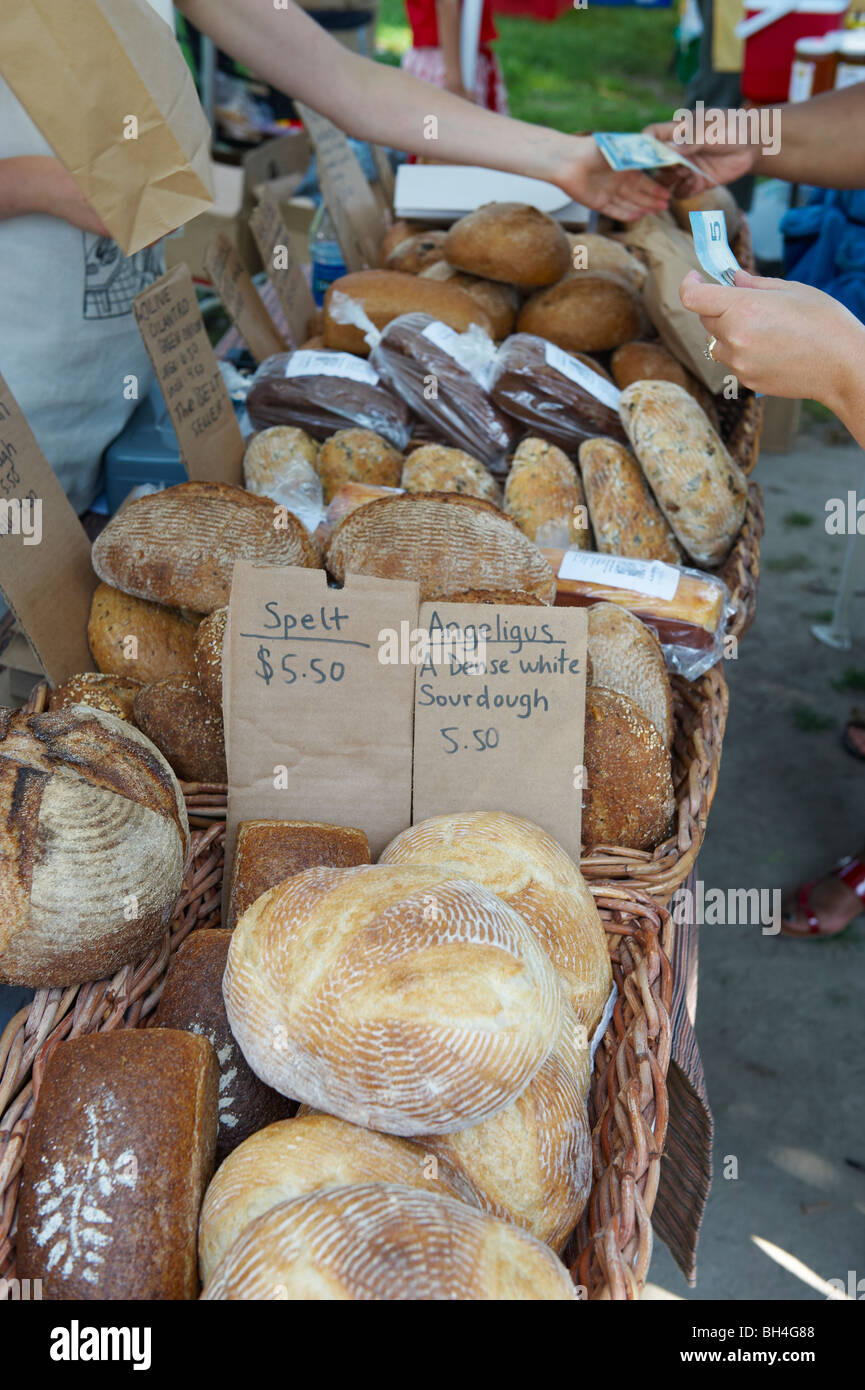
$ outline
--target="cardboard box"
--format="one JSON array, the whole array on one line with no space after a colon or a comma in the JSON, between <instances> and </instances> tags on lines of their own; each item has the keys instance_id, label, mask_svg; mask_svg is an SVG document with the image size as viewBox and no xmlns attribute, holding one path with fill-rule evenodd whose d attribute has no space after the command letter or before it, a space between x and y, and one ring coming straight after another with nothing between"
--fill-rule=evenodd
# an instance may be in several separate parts
<instances>
[{"instance_id":1,"label":"cardboard box","mask_svg":"<svg viewBox=\"0 0 865 1390\"><path fill-rule=\"evenodd\" d=\"M222 231L238 249L241 240L240 219L244 185L242 168L213 161L212 173L215 196L214 207L194 218L167 239L164 244L166 269L171 270L181 264L188 266L194 280L209 280L204 262L207 249L216 234Z\"/></svg>"}]
</instances>

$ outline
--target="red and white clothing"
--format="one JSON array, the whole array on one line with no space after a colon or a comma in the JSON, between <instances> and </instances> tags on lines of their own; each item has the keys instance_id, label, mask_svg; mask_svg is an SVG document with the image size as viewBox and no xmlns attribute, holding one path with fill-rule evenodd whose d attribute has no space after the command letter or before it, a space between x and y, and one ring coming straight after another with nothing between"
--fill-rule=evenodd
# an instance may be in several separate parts
<instances>
[{"instance_id":1,"label":"red and white clothing","mask_svg":"<svg viewBox=\"0 0 865 1390\"><path fill-rule=\"evenodd\" d=\"M439 42L435 0L405 0L406 10L412 31L413 47L402 56L401 67L411 75L443 89L447 86L444 58ZM491 0L484 0L479 37L479 51L476 65L473 96L478 105L501 114L508 114L507 95L503 75L497 58L490 45L498 36L494 21Z\"/></svg>"}]
</instances>

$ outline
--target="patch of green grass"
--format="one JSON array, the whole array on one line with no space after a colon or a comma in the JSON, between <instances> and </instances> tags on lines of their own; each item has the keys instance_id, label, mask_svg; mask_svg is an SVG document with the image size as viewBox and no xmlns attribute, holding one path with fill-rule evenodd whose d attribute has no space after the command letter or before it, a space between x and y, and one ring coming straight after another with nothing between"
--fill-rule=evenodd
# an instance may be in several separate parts
<instances>
[{"instance_id":1,"label":"patch of green grass","mask_svg":"<svg viewBox=\"0 0 865 1390\"><path fill-rule=\"evenodd\" d=\"M810 622L823 624L830 623L834 615L832 610L820 610L814 613L807 615L807 617Z\"/></svg>"},{"instance_id":2,"label":"patch of green grass","mask_svg":"<svg viewBox=\"0 0 865 1390\"><path fill-rule=\"evenodd\" d=\"M570 10L551 23L507 15L495 16L500 37L495 46L504 73L512 116L566 131L590 129L639 130L650 121L669 119L671 112L682 104L683 89L673 72L675 9L650 10L594 8L590 5L584 10ZM382 0L376 32L377 58L395 63L412 42L402 0Z\"/></svg>"},{"instance_id":3,"label":"patch of green grass","mask_svg":"<svg viewBox=\"0 0 865 1390\"><path fill-rule=\"evenodd\" d=\"M805 732L823 732L832 729L835 723L834 719L815 710L806 705L796 705L792 712L794 725L797 730Z\"/></svg>"},{"instance_id":4,"label":"patch of green grass","mask_svg":"<svg viewBox=\"0 0 865 1390\"><path fill-rule=\"evenodd\" d=\"M811 514L796 510L787 513L783 518L783 524L789 528L802 528L811 526L814 522L814 518Z\"/></svg>"},{"instance_id":5,"label":"patch of green grass","mask_svg":"<svg viewBox=\"0 0 865 1390\"><path fill-rule=\"evenodd\" d=\"M849 667L844 670L841 677L831 680L830 684L834 690L840 693L860 693L865 691L865 670Z\"/></svg>"},{"instance_id":6,"label":"patch of green grass","mask_svg":"<svg viewBox=\"0 0 865 1390\"><path fill-rule=\"evenodd\" d=\"M790 573L811 568L813 563L809 556L799 553L772 558L765 561L763 566L768 570L779 573Z\"/></svg>"},{"instance_id":7,"label":"patch of green grass","mask_svg":"<svg viewBox=\"0 0 865 1390\"><path fill-rule=\"evenodd\" d=\"M827 422L835 420L837 418L831 410L820 402L806 399L802 403L802 407L804 414L814 421L821 422Z\"/></svg>"}]
</instances>

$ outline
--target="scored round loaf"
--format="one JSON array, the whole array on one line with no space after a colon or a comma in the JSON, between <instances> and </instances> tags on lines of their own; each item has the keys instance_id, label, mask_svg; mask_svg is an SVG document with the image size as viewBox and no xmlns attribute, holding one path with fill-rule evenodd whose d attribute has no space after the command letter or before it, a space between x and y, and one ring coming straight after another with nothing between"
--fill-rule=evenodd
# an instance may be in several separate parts
<instances>
[{"instance_id":1,"label":"scored round loaf","mask_svg":"<svg viewBox=\"0 0 865 1390\"><path fill-rule=\"evenodd\" d=\"M396 448L380 435L369 429L357 427L337 431L321 445L317 466L327 504L344 485L352 482L376 486L399 487L404 457Z\"/></svg>"},{"instance_id":2,"label":"scored round loaf","mask_svg":"<svg viewBox=\"0 0 865 1390\"><path fill-rule=\"evenodd\" d=\"M611 988L612 977L606 938L594 900L580 871L564 850L543 828L524 818L507 813L478 811L435 816L404 829L384 850L379 863L393 865L437 865L453 874L461 873L508 903L531 927L557 971L567 997L579 1020L590 1032L598 1023Z\"/></svg>"},{"instance_id":3,"label":"scored round loaf","mask_svg":"<svg viewBox=\"0 0 865 1390\"><path fill-rule=\"evenodd\" d=\"M521 308L517 322L518 332L539 336L570 352L590 353L614 349L639 334L643 322L639 297L629 284L615 275L599 271L571 276L531 296Z\"/></svg>"},{"instance_id":4,"label":"scored round loaf","mask_svg":"<svg viewBox=\"0 0 865 1390\"><path fill-rule=\"evenodd\" d=\"M37 715L0 708L0 982L38 988L71 985L111 976L124 965L143 956L168 927L179 899L188 844L188 823L181 791L171 768L156 747L132 725L108 713L80 704Z\"/></svg>"},{"instance_id":5,"label":"scored round loaf","mask_svg":"<svg viewBox=\"0 0 865 1390\"><path fill-rule=\"evenodd\" d=\"M639 464L627 446L603 435L583 441L579 448L579 463L597 549L602 553L681 564L684 558L682 550L669 524L652 495Z\"/></svg>"},{"instance_id":6,"label":"scored round loaf","mask_svg":"<svg viewBox=\"0 0 865 1390\"><path fill-rule=\"evenodd\" d=\"M194 678L178 676L159 681L145 687L136 694L133 707L135 722L163 754L180 779L187 782L222 783L227 782L227 772L222 714L221 709L205 698Z\"/></svg>"},{"instance_id":7,"label":"scored round loaf","mask_svg":"<svg viewBox=\"0 0 865 1390\"><path fill-rule=\"evenodd\" d=\"M215 610L202 621L196 634L194 653L195 666L199 687L203 696L218 710L222 711L222 661L224 641L229 609L225 606Z\"/></svg>"},{"instance_id":8,"label":"scored round loaf","mask_svg":"<svg viewBox=\"0 0 865 1390\"><path fill-rule=\"evenodd\" d=\"M591 1189L592 1162L586 1098L590 1074L590 1054L586 1030L566 1004L562 1032L552 1053L521 1096L502 1113L451 1135L427 1136L418 1144L448 1162L468 1181L480 1206L495 1216L511 1221L560 1253L581 1216Z\"/></svg>"},{"instance_id":9,"label":"scored round loaf","mask_svg":"<svg viewBox=\"0 0 865 1390\"><path fill-rule=\"evenodd\" d=\"M192 1300L198 1295L196 1236L199 1209L213 1167L217 1122L217 1064L211 1045L204 1037L162 1028L121 1028L64 1040L48 1057L27 1138L20 1194L17 1242L18 1275L41 1281L45 1300Z\"/></svg>"},{"instance_id":10,"label":"scored round loaf","mask_svg":"<svg viewBox=\"0 0 865 1390\"><path fill-rule=\"evenodd\" d=\"M487 501L455 494L400 494L373 500L344 517L329 535L325 564L332 577L343 583L347 573L373 574L385 578L417 580L421 602L470 591L501 590L527 592L549 605L555 601L555 575L538 549L508 517Z\"/></svg>"},{"instance_id":11,"label":"scored round loaf","mask_svg":"<svg viewBox=\"0 0 865 1390\"><path fill-rule=\"evenodd\" d=\"M206 1283L241 1232L254 1220L280 1203L319 1192L374 1182L393 1183L448 1195L471 1205L476 1205L470 1184L456 1172L446 1158L438 1160L419 1143L383 1134L316 1112L266 1126L240 1144L219 1168L208 1188L202 1208L199 1229L199 1257L202 1283Z\"/></svg>"},{"instance_id":12,"label":"scored round loaf","mask_svg":"<svg viewBox=\"0 0 865 1390\"><path fill-rule=\"evenodd\" d=\"M594 685L587 689L584 758L586 774L582 813L582 841L587 848L600 844L643 850L653 849L672 832L676 808L668 744L645 713L624 695Z\"/></svg>"},{"instance_id":13,"label":"scored round loaf","mask_svg":"<svg viewBox=\"0 0 865 1390\"><path fill-rule=\"evenodd\" d=\"M234 931L223 987L230 1026L254 1072L281 1092L354 1123L402 1135L447 1131L472 1124L506 1107L524 1089L549 1054L559 1030L561 997L556 974L531 929L519 914L486 889L434 868L372 866L341 869L313 867L265 893L241 918Z\"/></svg>"},{"instance_id":14,"label":"scored round loaf","mask_svg":"<svg viewBox=\"0 0 865 1390\"><path fill-rule=\"evenodd\" d=\"M50 695L49 708L53 710L64 708L73 704L83 704L105 711L123 719L132 720L134 698L137 691L142 688L142 682L125 677L95 672L84 672L74 675L56 687Z\"/></svg>"},{"instance_id":15,"label":"scored round loaf","mask_svg":"<svg viewBox=\"0 0 865 1390\"><path fill-rule=\"evenodd\" d=\"M567 236L559 224L546 214L527 204L497 202L484 205L455 222L448 233L445 245L445 255L448 262L461 270L480 277L529 288L550 285L566 274L570 261L570 250Z\"/></svg>"},{"instance_id":16,"label":"scored round loaf","mask_svg":"<svg viewBox=\"0 0 865 1390\"><path fill-rule=\"evenodd\" d=\"M391 1183L378 1183L341 1188L281 1203L250 1224L236 1241L203 1291L204 1300L357 1300L364 1301L575 1300L576 1293L563 1263L548 1249L525 1232L450 1197Z\"/></svg>"},{"instance_id":17,"label":"scored round loaf","mask_svg":"<svg viewBox=\"0 0 865 1390\"><path fill-rule=\"evenodd\" d=\"M576 466L558 446L539 438L529 437L521 442L514 455L505 488L504 509L527 536L539 546L591 549L590 527L582 522L587 516L586 501Z\"/></svg>"},{"instance_id":18,"label":"scored round loaf","mask_svg":"<svg viewBox=\"0 0 865 1390\"><path fill-rule=\"evenodd\" d=\"M710 567L720 564L728 553L744 521L747 498L747 480L702 409L685 389L669 381L636 381L622 392L619 403L621 420L650 487L680 544L699 565Z\"/></svg>"},{"instance_id":19,"label":"scored round loaf","mask_svg":"<svg viewBox=\"0 0 865 1390\"><path fill-rule=\"evenodd\" d=\"M461 449L435 444L426 444L412 451L405 460L400 484L406 491L415 493L436 492L456 493L480 498L495 503L501 502L501 490L493 476L482 463Z\"/></svg>"},{"instance_id":20,"label":"scored round loaf","mask_svg":"<svg viewBox=\"0 0 865 1390\"><path fill-rule=\"evenodd\" d=\"M223 483L188 482L136 499L115 515L96 539L91 550L93 566L100 579L134 596L207 614L228 602L235 560L241 558L262 563L320 567L319 553L301 522L290 513L276 517L273 501Z\"/></svg>"},{"instance_id":21,"label":"scored round loaf","mask_svg":"<svg viewBox=\"0 0 865 1390\"><path fill-rule=\"evenodd\" d=\"M664 656L656 633L627 609L615 604L600 602L590 606L587 613L588 651L592 664L593 684L625 695L646 714L669 747L672 743L674 730L672 694Z\"/></svg>"},{"instance_id":22,"label":"scored round loaf","mask_svg":"<svg viewBox=\"0 0 865 1390\"><path fill-rule=\"evenodd\" d=\"M177 611L125 593L105 583L99 583L93 594L88 624L88 642L95 664L102 673L132 677L143 685L174 674L187 675L194 674L194 647L197 624Z\"/></svg>"},{"instance_id":23,"label":"scored round loaf","mask_svg":"<svg viewBox=\"0 0 865 1390\"><path fill-rule=\"evenodd\" d=\"M346 299L361 310L377 329L381 330L393 319L411 311L428 313L457 332L463 332L473 323L490 334L492 326L489 317L477 301L463 290L446 282L437 282L401 271L383 270L363 270L348 274L333 282L326 293L324 342L327 348L368 356L371 348L363 333L344 312L349 307L344 303Z\"/></svg>"}]
</instances>

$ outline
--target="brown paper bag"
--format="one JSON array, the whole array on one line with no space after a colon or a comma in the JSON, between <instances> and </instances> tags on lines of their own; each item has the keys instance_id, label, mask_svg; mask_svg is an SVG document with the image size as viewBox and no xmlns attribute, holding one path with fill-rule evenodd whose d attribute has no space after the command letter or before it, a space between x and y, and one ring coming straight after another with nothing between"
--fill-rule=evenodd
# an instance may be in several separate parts
<instances>
[{"instance_id":1,"label":"brown paper bag","mask_svg":"<svg viewBox=\"0 0 865 1390\"><path fill-rule=\"evenodd\" d=\"M0 62L0 72L127 256L182 225L214 203L209 150L210 132L189 71L172 31L145 0L28 0L4 5Z\"/></svg>"},{"instance_id":2,"label":"brown paper bag","mask_svg":"<svg viewBox=\"0 0 865 1390\"><path fill-rule=\"evenodd\" d=\"M714 363L705 357L707 335L698 316L682 305L679 290L682 281L691 269L701 271L691 236L677 226L669 214L659 215L651 214L643 217L627 230L626 243L639 248L649 260L650 272L643 291L645 307L664 345L715 394L722 392L729 370L724 364Z\"/></svg>"}]
</instances>

